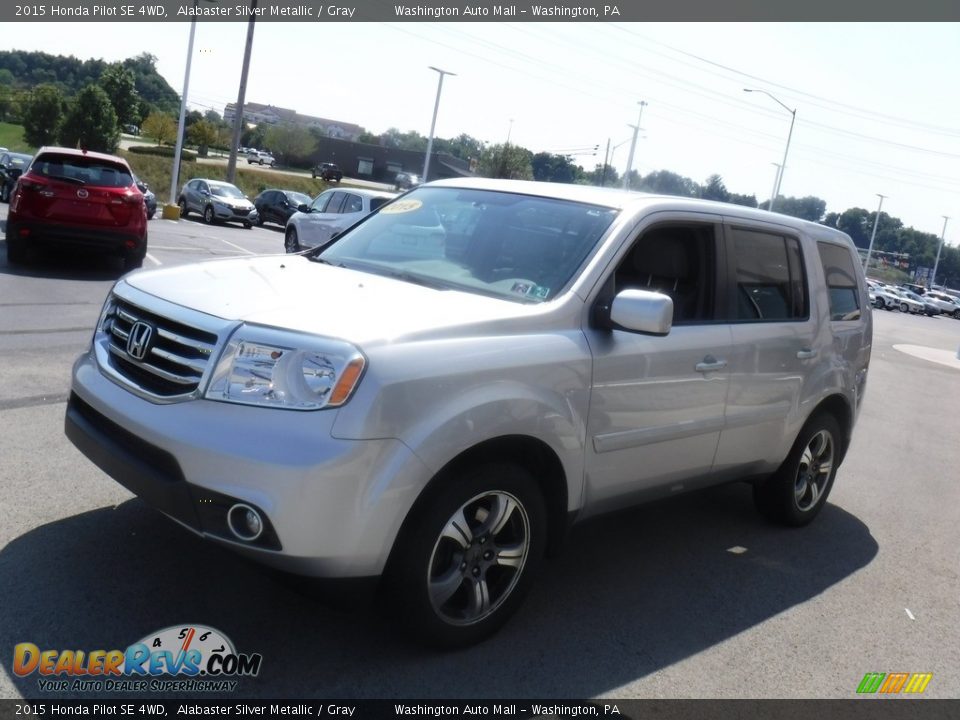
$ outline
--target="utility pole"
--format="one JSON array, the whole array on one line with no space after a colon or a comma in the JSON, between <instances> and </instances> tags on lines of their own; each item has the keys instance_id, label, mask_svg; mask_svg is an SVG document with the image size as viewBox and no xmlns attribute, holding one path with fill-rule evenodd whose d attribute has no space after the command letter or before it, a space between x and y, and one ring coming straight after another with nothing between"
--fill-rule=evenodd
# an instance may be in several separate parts
<instances>
[{"instance_id":1,"label":"utility pole","mask_svg":"<svg viewBox=\"0 0 960 720\"><path fill-rule=\"evenodd\" d=\"M249 20L237 103L236 103L232 143L227 168L227 182L234 183L236 174L237 150L240 144L240 140L244 123L243 118L246 89L254 35L256 12L251 12ZM256 11L258 0L251 0L250 9Z\"/></svg>"},{"instance_id":2,"label":"utility pole","mask_svg":"<svg viewBox=\"0 0 960 720\"><path fill-rule=\"evenodd\" d=\"M936 259L930 284L931 288L935 285L936 277L941 251L945 240L945 230L947 225L947 221L951 218L947 216L942 216L944 219L944 223L940 241L938 248Z\"/></svg>"},{"instance_id":3,"label":"utility pole","mask_svg":"<svg viewBox=\"0 0 960 720\"><path fill-rule=\"evenodd\" d=\"M623 189L629 189L629 179L634 157L638 133L641 126L642 115L644 107L647 105L646 101L639 101L640 108L637 125L632 127L634 131L633 134L632 141L627 163L626 170L623 181Z\"/></svg>"},{"instance_id":4,"label":"utility pole","mask_svg":"<svg viewBox=\"0 0 960 720\"><path fill-rule=\"evenodd\" d=\"M864 273L867 273L872 253L874 242L882 207L883 201L887 196L881 194L877 194L880 200L872 231L867 254L864 266Z\"/></svg>"},{"instance_id":5,"label":"utility pole","mask_svg":"<svg viewBox=\"0 0 960 720\"><path fill-rule=\"evenodd\" d=\"M431 124L423 172L423 182L428 182L429 178L428 174L429 170L434 136L435 126L437 118L444 76L449 75L455 76L456 74L429 65L429 69L436 71L439 75L435 104Z\"/></svg>"}]
</instances>

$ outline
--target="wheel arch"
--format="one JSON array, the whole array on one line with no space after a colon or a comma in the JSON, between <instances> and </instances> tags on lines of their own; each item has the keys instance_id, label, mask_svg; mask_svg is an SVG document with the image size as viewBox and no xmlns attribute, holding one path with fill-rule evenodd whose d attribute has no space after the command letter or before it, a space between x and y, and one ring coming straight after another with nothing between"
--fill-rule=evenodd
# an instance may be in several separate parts
<instances>
[{"instance_id":1,"label":"wheel arch","mask_svg":"<svg viewBox=\"0 0 960 720\"><path fill-rule=\"evenodd\" d=\"M811 413L807 421L819 414L829 414L835 419L840 427L842 437L840 439L841 443L839 464L843 461L850 443L853 428L854 414L848 399L841 394L835 393L820 401Z\"/></svg>"},{"instance_id":2,"label":"wheel arch","mask_svg":"<svg viewBox=\"0 0 960 720\"><path fill-rule=\"evenodd\" d=\"M568 496L567 478L560 459L554 450L544 441L531 436L519 435L505 435L480 442L462 451L434 474L421 491L407 513L394 540L386 565L389 567L397 549L410 534L416 531L415 521L425 507L447 483L456 482L457 475L463 468L492 463L514 463L528 472L535 482L544 502L547 513L547 556L555 555L562 546L571 518L567 510Z\"/></svg>"}]
</instances>

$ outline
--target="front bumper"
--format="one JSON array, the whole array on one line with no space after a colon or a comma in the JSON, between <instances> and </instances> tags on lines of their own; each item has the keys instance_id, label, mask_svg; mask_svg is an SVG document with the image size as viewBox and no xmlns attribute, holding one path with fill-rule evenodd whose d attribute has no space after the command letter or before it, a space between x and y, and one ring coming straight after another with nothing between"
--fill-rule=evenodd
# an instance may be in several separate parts
<instances>
[{"instance_id":1,"label":"front bumper","mask_svg":"<svg viewBox=\"0 0 960 720\"><path fill-rule=\"evenodd\" d=\"M151 505L203 537L210 538L260 562L288 572L323 578L360 578L381 575L402 521L429 476L426 468L402 442L390 439L357 441L337 440L329 435L337 411L300 412L241 406L205 400L158 405L136 396L105 377L87 352L74 365L72 394L65 421L65 432L73 443L101 469ZM225 523L226 509L239 501L257 509L267 521L265 533L252 544L233 537Z\"/></svg>"},{"instance_id":2,"label":"front bumper","mask_svg":"<svg viewBox=\"0 0 960 720\"><path fill-rule=\"evenodd\" d=\"M256 210L252 208L247 210L232 208L225 206L214 204L213 206L215 218L219 222L230 222L255 223L258 216Z\"/></svg>"}]
</instances>

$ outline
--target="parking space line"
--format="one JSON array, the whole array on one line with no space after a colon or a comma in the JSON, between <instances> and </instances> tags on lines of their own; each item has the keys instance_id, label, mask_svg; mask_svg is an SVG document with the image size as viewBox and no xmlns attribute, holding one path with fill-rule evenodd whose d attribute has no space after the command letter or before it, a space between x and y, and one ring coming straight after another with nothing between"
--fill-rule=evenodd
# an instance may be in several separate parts
<instances>
[{"instance_id":1,"label":"parking space line","mask_svg":"<svg viewBox=\"0 0 960 720\"><path fill-rule=\"evenodd\" d=\"M251 255L255 255L255 253L235 244L221 238L221 242L229 245L246 254Z\"/></svg>"},{"instance_id":2,"label":"parking space line","mask_svg":"<svg viewBox=\"0 0 960 720\"><path fill-rule=\"evenodd\" d=\"M146 253L146 258L158 266L164 264L160 261L150 253Z\"/></svg>"}]
</instances>

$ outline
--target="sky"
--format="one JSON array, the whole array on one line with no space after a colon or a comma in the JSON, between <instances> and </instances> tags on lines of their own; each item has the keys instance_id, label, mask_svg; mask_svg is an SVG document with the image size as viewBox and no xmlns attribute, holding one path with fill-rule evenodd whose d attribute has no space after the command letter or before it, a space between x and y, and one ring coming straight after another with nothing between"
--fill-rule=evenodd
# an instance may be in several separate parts
<instances>
[{"instance_id":1,"label":"sky","mask_svg":"<svg viewBox=\"0 0 960 720\"><path fill-rule=\"evenodd\" d=\"M589 153L574 157L586 170L602 162L608 141L614 150L611 164L623 173L643 100L634 166L642 175L664 168L703 183L712 173L721 175L728 190L768 200L785 151L792 110L797 114L781 186L783 196L820 196L830 212L859 206L874 211L883 193L883 210L914 228L940 236L947 215L946 243L960 243L960 99L955 78L960 66L960 23L369 23L263 22L256 25L246 100L360 125L375 134L391 127L428 134L439 80L431 65L457 74L444 79L435 136L446 138L464 133L494 144L509 140L534 152ZM149 51L158 58L157 69L178 92L182 91L189 30L187 23L18 23L15 32L5 32L6 47L114 61ZM200 22L197 26L188 97L191 108L223 110L226 103L236 101L247 25L241 22Z\"/></svg>"}]
</instances>

